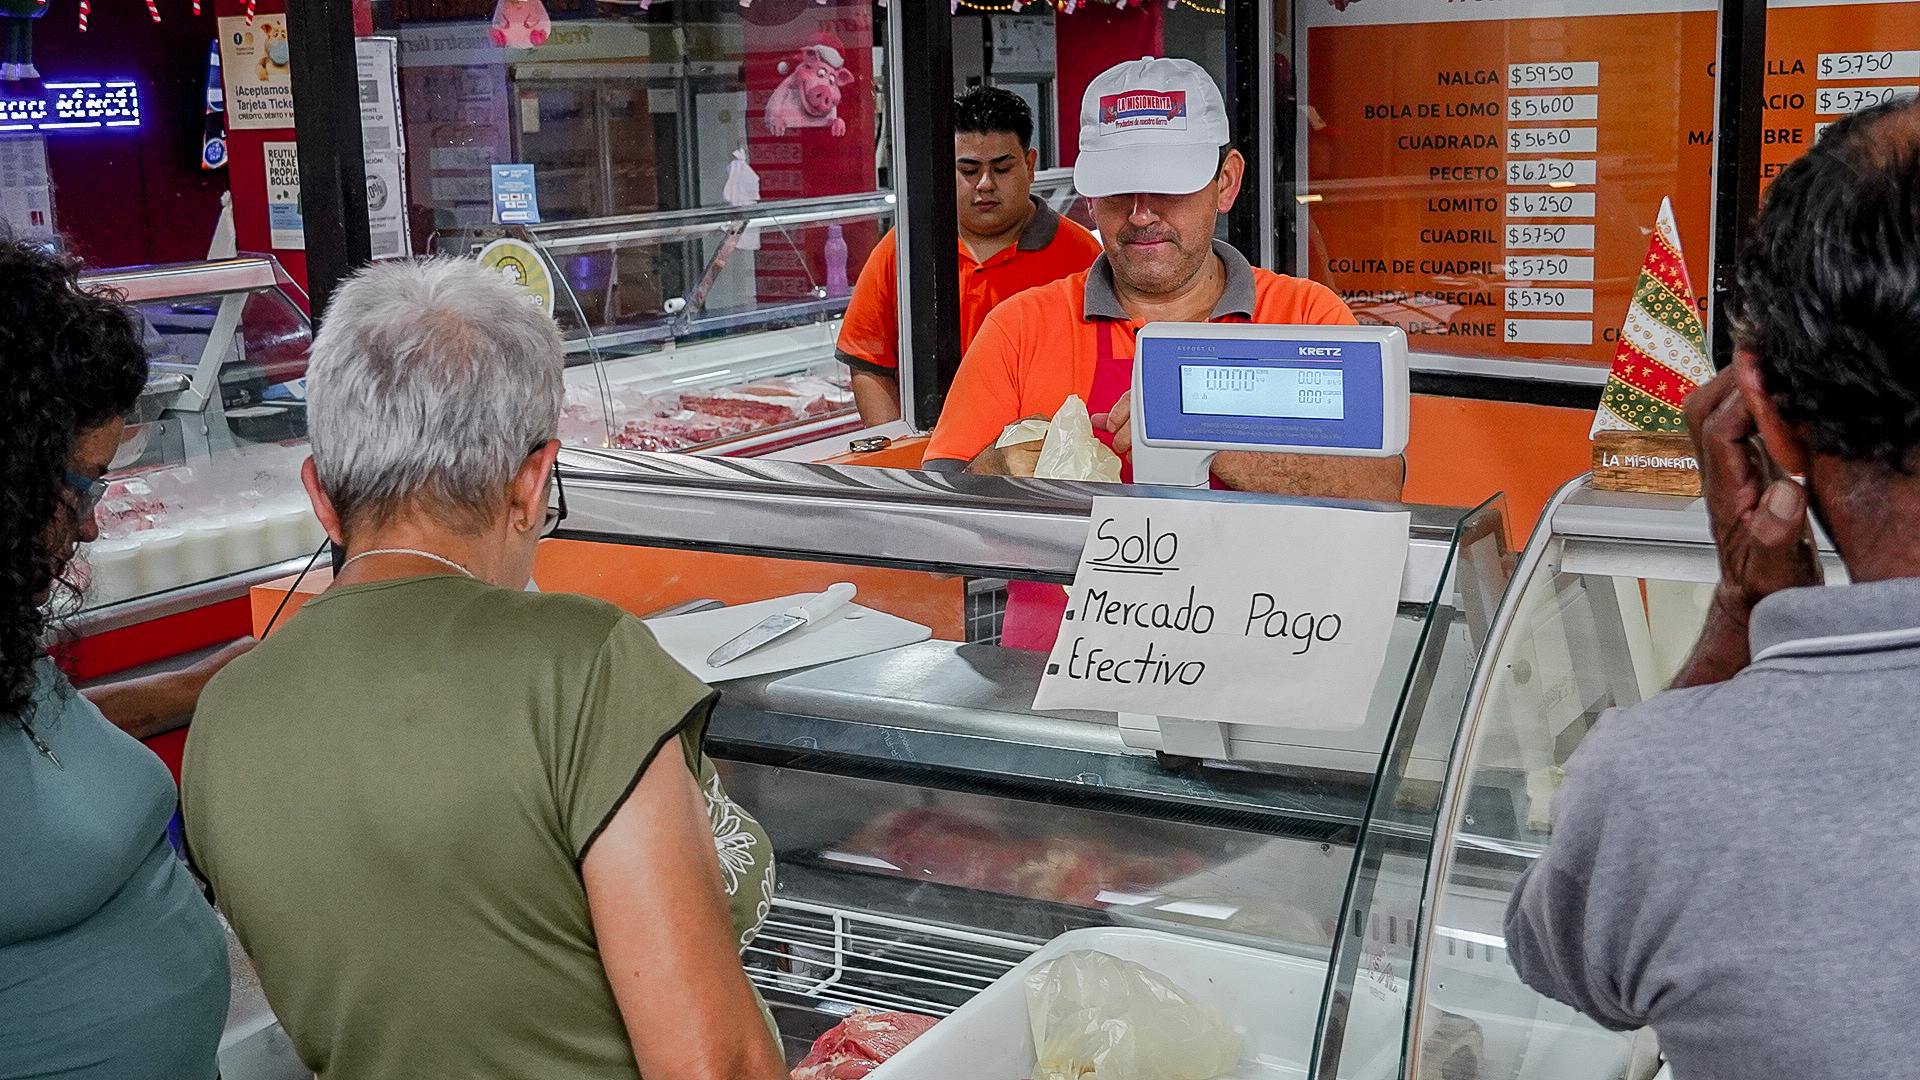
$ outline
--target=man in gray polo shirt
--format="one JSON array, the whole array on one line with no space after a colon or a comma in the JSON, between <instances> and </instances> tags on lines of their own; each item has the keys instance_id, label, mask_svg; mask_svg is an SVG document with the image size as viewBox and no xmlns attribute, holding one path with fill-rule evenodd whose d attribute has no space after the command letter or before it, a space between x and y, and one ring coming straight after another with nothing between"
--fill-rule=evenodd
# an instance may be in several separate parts
<instances>
[{"instance_id":1,"label":"man in gray polo shirt","mask_svg":"<svg viewBox=\"0 0 1920 1080\"><path fill-rule=\"evenodd\" d=\"M1920 1076L1920 560L1920 105L1907 101L1844 118L1774 181L1756 237L1740 264L1734 366L1687 401L1723 573L1702 638L1672 692L1605 716L1568 764L1549 848L1523 878L1506 916L1506 939L1515 967L1527 983L1619 1030L1651 1024L1680 1080ZM1834 540L1854 585L1821 588L1806 519L1810 509Z\"/></svg>"}]
</instances>

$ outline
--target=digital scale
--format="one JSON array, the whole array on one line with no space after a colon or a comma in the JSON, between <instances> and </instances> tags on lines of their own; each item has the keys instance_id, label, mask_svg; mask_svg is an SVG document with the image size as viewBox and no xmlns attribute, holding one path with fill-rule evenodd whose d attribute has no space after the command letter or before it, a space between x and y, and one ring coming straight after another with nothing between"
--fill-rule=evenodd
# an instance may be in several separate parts
<instances>
[{"instance_id":1,"label":"digital scale","mask_svg":"<svg viewBox=\"0 0 1920 1080\"><path fill-rule=\"evenodd\" d=\"M1137 333L1132 385L1133 433L1132 482L1204 489L1209 483L1211 461L1221 450L1382 458L1402 454L1409 439L1409 363L1406 336L1398 327L1209 323L1151 323ZM1136 752L1155 751L1212 759L1246 758L1362 772L1376 762L1393 717L1394 694L1376 692L1365 725L1352 731L1313 731L1233 725L1208 720L1123 712L1117 714L1124 744ZM1411 653L1419 628L1396 623L1390 659Z\"/></svg>"},{"instance_id":2,"label":"digital scale","mask_svg":"<svg viewBox=\"0 0 1920 1080\"><path fill-rule=\"evenodd\" d=\"M1133 482L1205 488L1214 455L1228 450L1384 458L1403 453L1409 436L1409 365L1405 333L1396 327L1206 323L1152 323L1137 334L1132 385L1134 425Z\"/></svg>"}]
</instances>

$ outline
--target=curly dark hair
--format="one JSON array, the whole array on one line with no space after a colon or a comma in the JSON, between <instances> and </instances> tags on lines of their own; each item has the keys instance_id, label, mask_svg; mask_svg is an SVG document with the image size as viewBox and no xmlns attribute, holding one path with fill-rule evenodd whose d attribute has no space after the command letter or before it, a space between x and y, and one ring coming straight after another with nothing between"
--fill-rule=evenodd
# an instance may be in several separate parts
<instances>
[{"instance_id":1,"label":"curly dark hair","mask_svg":"<svg viewBox=\"0 0 1920 1080\"><path fill-rule=\"evenodd\" d=\"M15 720L29 714L36 661L45 653L49 616L45 601L54 585L60 560L58 516L74 513L77 504L65 479L76 436L126 413L138 399L147 375L146 353L129 309L115 297L85 290L78 281L79 263L27 243L0 236L0 716Z\"/></svg>"},{"instance_id":2,"label":"curly dark hair","mask_svg":"<svg viewBox=\"0 0 1920 1080\"><path fill-rule=\"evenodd\" d=\"M1920 441L1920 104L1903 99L1853 114L1827 127L1812 150L1783 170L1773 183L1755 233L1741 257L1730 310L1734 340L1757 357L1764 384L1783 418L1801 429L1812 451L1853 461L1870 461L1908 472Z\"/></svg>"},{"instance_id":3,"label":"curly dark hair","mask_svg":"<svg viewBox=\"0 0 1920 1080\"><path fill-rule=\"evenodd\" d=\"M1022 149L1030 149L1034 126L1032 112L1025 100L1010 91L998 87L978 86L954 99L954 128L956 133L989 134L999 132L1010 132L1016 136Z\"/></svg>"}]
</instances>

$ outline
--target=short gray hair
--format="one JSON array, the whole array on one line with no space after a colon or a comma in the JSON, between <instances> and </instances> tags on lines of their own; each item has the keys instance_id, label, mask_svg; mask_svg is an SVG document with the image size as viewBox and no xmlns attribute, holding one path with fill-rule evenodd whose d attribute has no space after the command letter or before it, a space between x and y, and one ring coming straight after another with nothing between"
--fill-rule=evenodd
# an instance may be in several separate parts
<instances>
[{"instance_id":1,"label":"short gray hair","mask_svg":"<svg viewBox=\"0 0 1920 1080\"><path fill-rule=\"evenodd\" d=\"M517 285L470 259L437 258L419 262L381 263L362 269L335 291L309 356L307 393L310 447L322 487L345 524L382 523L416 500L475 529L484 527L511 478L533 448L557 436L564 360L558 328Z\"/></svg>"}]
</instances>

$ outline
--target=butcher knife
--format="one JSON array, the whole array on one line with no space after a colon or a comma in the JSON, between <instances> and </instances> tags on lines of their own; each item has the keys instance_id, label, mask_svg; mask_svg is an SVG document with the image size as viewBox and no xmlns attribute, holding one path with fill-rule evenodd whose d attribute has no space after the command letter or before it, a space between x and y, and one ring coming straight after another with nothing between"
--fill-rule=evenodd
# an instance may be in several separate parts
<instances>
[{"instance_id":1,"label":"butcher knife","mask_svg":"<svg viewBox=\"0 0 1920 1080\"><path fill-rule=\"evenodd\" d=\"M707 659L708 667L720 667L784 635L835 613L855 596L857 588L851 583L840 581L803 603L790 608L785 612L771 616L722 644Z\"/></svg>"}]
</instances>

